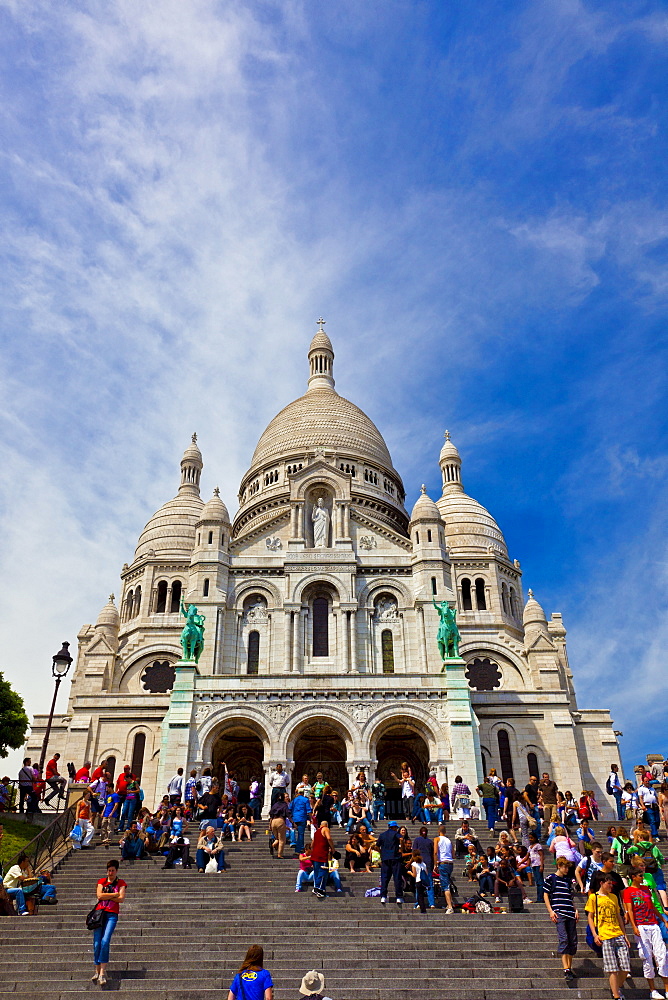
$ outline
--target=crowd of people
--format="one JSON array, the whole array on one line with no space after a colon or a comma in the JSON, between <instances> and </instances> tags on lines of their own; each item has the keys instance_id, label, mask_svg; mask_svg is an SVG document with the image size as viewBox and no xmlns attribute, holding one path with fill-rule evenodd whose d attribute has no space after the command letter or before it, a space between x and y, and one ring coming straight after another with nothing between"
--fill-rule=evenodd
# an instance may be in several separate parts
<instances>
[{"instance_id":1,"label":"crowd of people","mask_svg":"<svg viewBox=\"0 0 668 1000\"><path fill-rule=\"evenodd\" d=\"M294 892L310 888L318 898L325 898L329 887L342 894L341 867L351 875L378 872L380 904L387 905L390 882L399 908L409 893L421 914L435 907L437 892L443 895L446 913L453 913L459 894L452 875L456 861L462 862L461 877L474 898L486 899L497 909L506 895L510 909L532 904L527 890L534 888L536 902L543 901L556 927L565 979L573 979L572 959L577 949L577 914L573 893L585 895L589 944L601 952L613 997L619 997L629 969L630 931L635 935L652 995L657 997L654 975L668 976L665 942L668 938L668 898L658 843L668 832L668 761L639 773L636 784L621 781L613 764L605 785L619 818L602 839L591 827L601 811L592 790L583 789L577 798L568 789L562 792L547 771L518 788L513 778L502 780L493 768L473 790L457 775L451 788L438 782L433 770L421 788L408 763L390 777L400 788L404 823L391 819L383 833L376 829L388 809L387 787L381 780L369 782L361 770L345 794L331 787L319 771L313 782L306 773L292 791L290 776L279 763L269 776L269 852L276 860L299 859ZM93 768L89 761L69 776L86 787L76 806L72 840L74 849L90 849L97 834L104 846L118 845L121 860L130 863L152 856L164 857L163 868L196 868L199 873L224 874L226 842L252 841L265 805L263 777L251 778L248 803L242 802L235 774L223 762L218 779L209 769L176 770L155 810L147 807L140 781L127 764L114 782L108 760ZM95 930L95 982L104 983L110 942L127 886L118 876L119 861L111 861L96 890L102 916ZM19 809L33 810L65 794L66 780L58 773L59 754L48 762L44 780L27 757L19 777ZM3 889L20 914L29 912L30 884L36 877L23 857L5 876ZM482 816L495 843L484 848L473 824ZM336 827L347 836L342 853L335 846L331 832ZM51 894L47 878L39 888L45 902ZM458 823L452 837L447 830L452 817ZM477 809L472 791L478 794L481 810ZM233 982L229 997L238 996Z\"/></svg>"}]
</instances>

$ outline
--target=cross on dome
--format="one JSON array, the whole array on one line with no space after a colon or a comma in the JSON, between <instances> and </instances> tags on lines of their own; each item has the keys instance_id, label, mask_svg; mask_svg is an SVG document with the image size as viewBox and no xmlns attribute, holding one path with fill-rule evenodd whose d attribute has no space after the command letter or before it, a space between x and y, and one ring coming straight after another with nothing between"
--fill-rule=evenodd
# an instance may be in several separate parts
<instances>
[{"instance_id":1,"label":"cross on dome","mask_svg":"<svg viewBox=\"0 0 668 1000\"><path fill-rule=\"evenodd\" d=\"M193 432L192 437L191 439L193 444L197 444L197 436L196 432Z\"/></svg>"},{"instance_id":2,"label":"cross on dome","mask_svg":"<svg viewBox=\"0 0 668 1000\"><path fill-rule=\"evenodd\" d=\"M215 497L219 497L220 496L220 492L219 487L216 486L213 491L213 493Z\"/></svg>"},{"instance_id":3,"label":"cross on dome","mask_svg":"<svg viewBox=\"0 0 668 1000\"><path fill-rule=\"evenodd\" d=\"M317 322L320 330L324 332L323 328L326 322L322 317L317 320Z\"/></svg>"}]
</instances>

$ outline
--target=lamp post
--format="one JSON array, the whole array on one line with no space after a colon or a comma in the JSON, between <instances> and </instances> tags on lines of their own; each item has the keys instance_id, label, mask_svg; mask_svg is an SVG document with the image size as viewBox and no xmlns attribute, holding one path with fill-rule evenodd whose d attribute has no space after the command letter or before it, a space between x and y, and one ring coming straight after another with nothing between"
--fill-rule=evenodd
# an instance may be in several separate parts
<instances>
[{"instance_id":1,"label":"lamp post","mask_svg":"<svg viewBox=\"0 0 668 1000\"><path fill-rule=\"evenodd\" d=\"M47 749L56 703L59 687L62 680L66 675L72 662L72 657L69 653L69 642L63 642L61 650L52 657L52 674L55 679L55 689L48 721L42 746L39 765L40 773L43 774L44 765Z\"/></svg>"}]
</instances>

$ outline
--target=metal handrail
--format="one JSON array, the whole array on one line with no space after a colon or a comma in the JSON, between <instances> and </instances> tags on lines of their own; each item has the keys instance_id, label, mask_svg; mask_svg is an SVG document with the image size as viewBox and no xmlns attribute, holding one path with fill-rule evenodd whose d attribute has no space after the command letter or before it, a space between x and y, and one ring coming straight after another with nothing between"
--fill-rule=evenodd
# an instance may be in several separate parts
<instances>
[{"instance_id":1,"label":"metal handrail","mask_svg":"<svg viewBox=\"0 0 668 1000\"><path fill-rule=\"evenodd\" d=\"M61 813L20 851L5 863L5 870L18 863L18 856L23 853L27 855L33 869L36 873L47 865L51 869L72 851L72 843L68 837L75 823L76 803L67 808Z\"/></svg>"}]
</instances>

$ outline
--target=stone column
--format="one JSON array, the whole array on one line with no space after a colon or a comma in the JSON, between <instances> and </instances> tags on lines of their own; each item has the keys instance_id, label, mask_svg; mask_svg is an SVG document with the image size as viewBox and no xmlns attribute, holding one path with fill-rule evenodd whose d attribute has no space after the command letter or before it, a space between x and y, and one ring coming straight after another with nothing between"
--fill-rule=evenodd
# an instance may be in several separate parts
<instances>
[{"instance_id":1,"label":"stone column","mask_svg":"<svg viewBox=\"0 0 668 1000\"><path fill-rule=\"evenodd\" d=\"M272 613L268 613L268 621L266 633L267 639L267 650L266 654L267 672L269 674L273 673L272 668Z\"/></svg>"},{"instance_id":2,"label":"stone column","mask_svg":"<svg viewBox=\"0 0 668 1000\"><path fill-rule=\"evenodd\" d=\"M234 668L233 672L235 675L241 672L240 668L239 655L240 641L242 626L242 612L237 612L237 616L235 636L234 664Z\"/></svg>"},{"instance_id":3,"label":"stone column","mask_svg":"<svg viewBox=\"0 0 668 1000\"><path fill-rule=\"evenodd\" d=\"M350 660L349 658L349 671L354 674L358 669L357 662L357 656L356 629L357 619L355 610L351 610L349 623L350 627L349 632Z\"/></svg>"},{"instance_id":4,"label":"stone column","mask_svg":"<svg viewBox=\"0 0 668 1000\"><path fill-rule=\"evenodd\" d=\"M297 528L298 522L297 509L297 505L293 503L291 506L290 515L290 538L297 538Z\"/></svg>"},{"instance_id":5,"label":"stone column","mask_svg":"<svg viewBox=\"0 0 668 1000\"><path fill-rule=\"evenodd\" d=\"M168 584L165 607L165 615L170 613L172 597L172 584Z\"/></svg>"},{"instance_id":6,"label":"stone column","mask_svg":"<svg viewBox=\"0 0 668 1000\"><path fill-rule=\"evenodd\" d=\"M306 627L309 611L308 607L302 607L299 614L299 661L302 672L306 669L307 653L307 640Z\"/></svg>"},{"instance_id":7,"label":"stone column","mask_svg":"<svg viewBox=\"0 0 668 1000\"><path fill-rule=\"evenodd\" d=\"M337 665L342 673L347 671L347 665L346 632L344 619L345 614L340 608L334 615L336 623L336 638L337 648L336 653Z\"/></svg>"},{"instance_id":8,"label":"stone column","mask_svg":"<svg viewBox=\"0 0 668 1000\"><path fill-rule=\"evenodd\" d=\"M299 630L301 615L299 611L295 611L293 617L293 622L292 653L293 659L292 666L293 672L299 672L300 667L299 658Z\"/></svg>"},{"instance_id":9,"label":"stone column","mask_svg":"<svg viewBox=\"0 0 668 1000\"><path fill-rule=\"evenodd\" d=\"M428 664L426 644L426 638L424 616L424 609L422 605L418 605L417 612L417 639L420 650L420 654L422 669L424 673L428 673Z\"/></svg>"},{"instance_id":10,"label":"stone column","mask_svg":"<svg viewBox=\"0 0 668 1000\"><path fill-rule=\"evenodd\" d=\"M297 538L300 540L304 540L305 536L304 527L304 506L303 502L299 502L297 506Z\"/></svg>"},{"instance_id":11,"label":"stone column","mask_svg":"<svg viewBox=\"0 0 668 1000\"><path fill-rule=\"evenodd\" d=\"M368 615L367 632L368 664L368 671L373 674L377 673L376 666L375 645L374 612L370 611Z\"/></svg>"},{"instance_id":12,"label":"stone column","mask_svg":"<svg viewBox=\"0 0 668 1000\"><path fill-rule=\"evenodd\" d=\"M345 502L343 506L344 526L344 535L343 535L346 539L350 537L350 529L349 508L349 504Z\"/></svg>"},{"instance_id":13,"label":"stone column","mask_svg":"<svg viewBox=\"0 0 668 1000\"><path fill-rule=\"evenodd\" d=\"M284 614L284 669L287 674L292 671L292 611L286 610Z\"/></svg>"}]
</instances>

